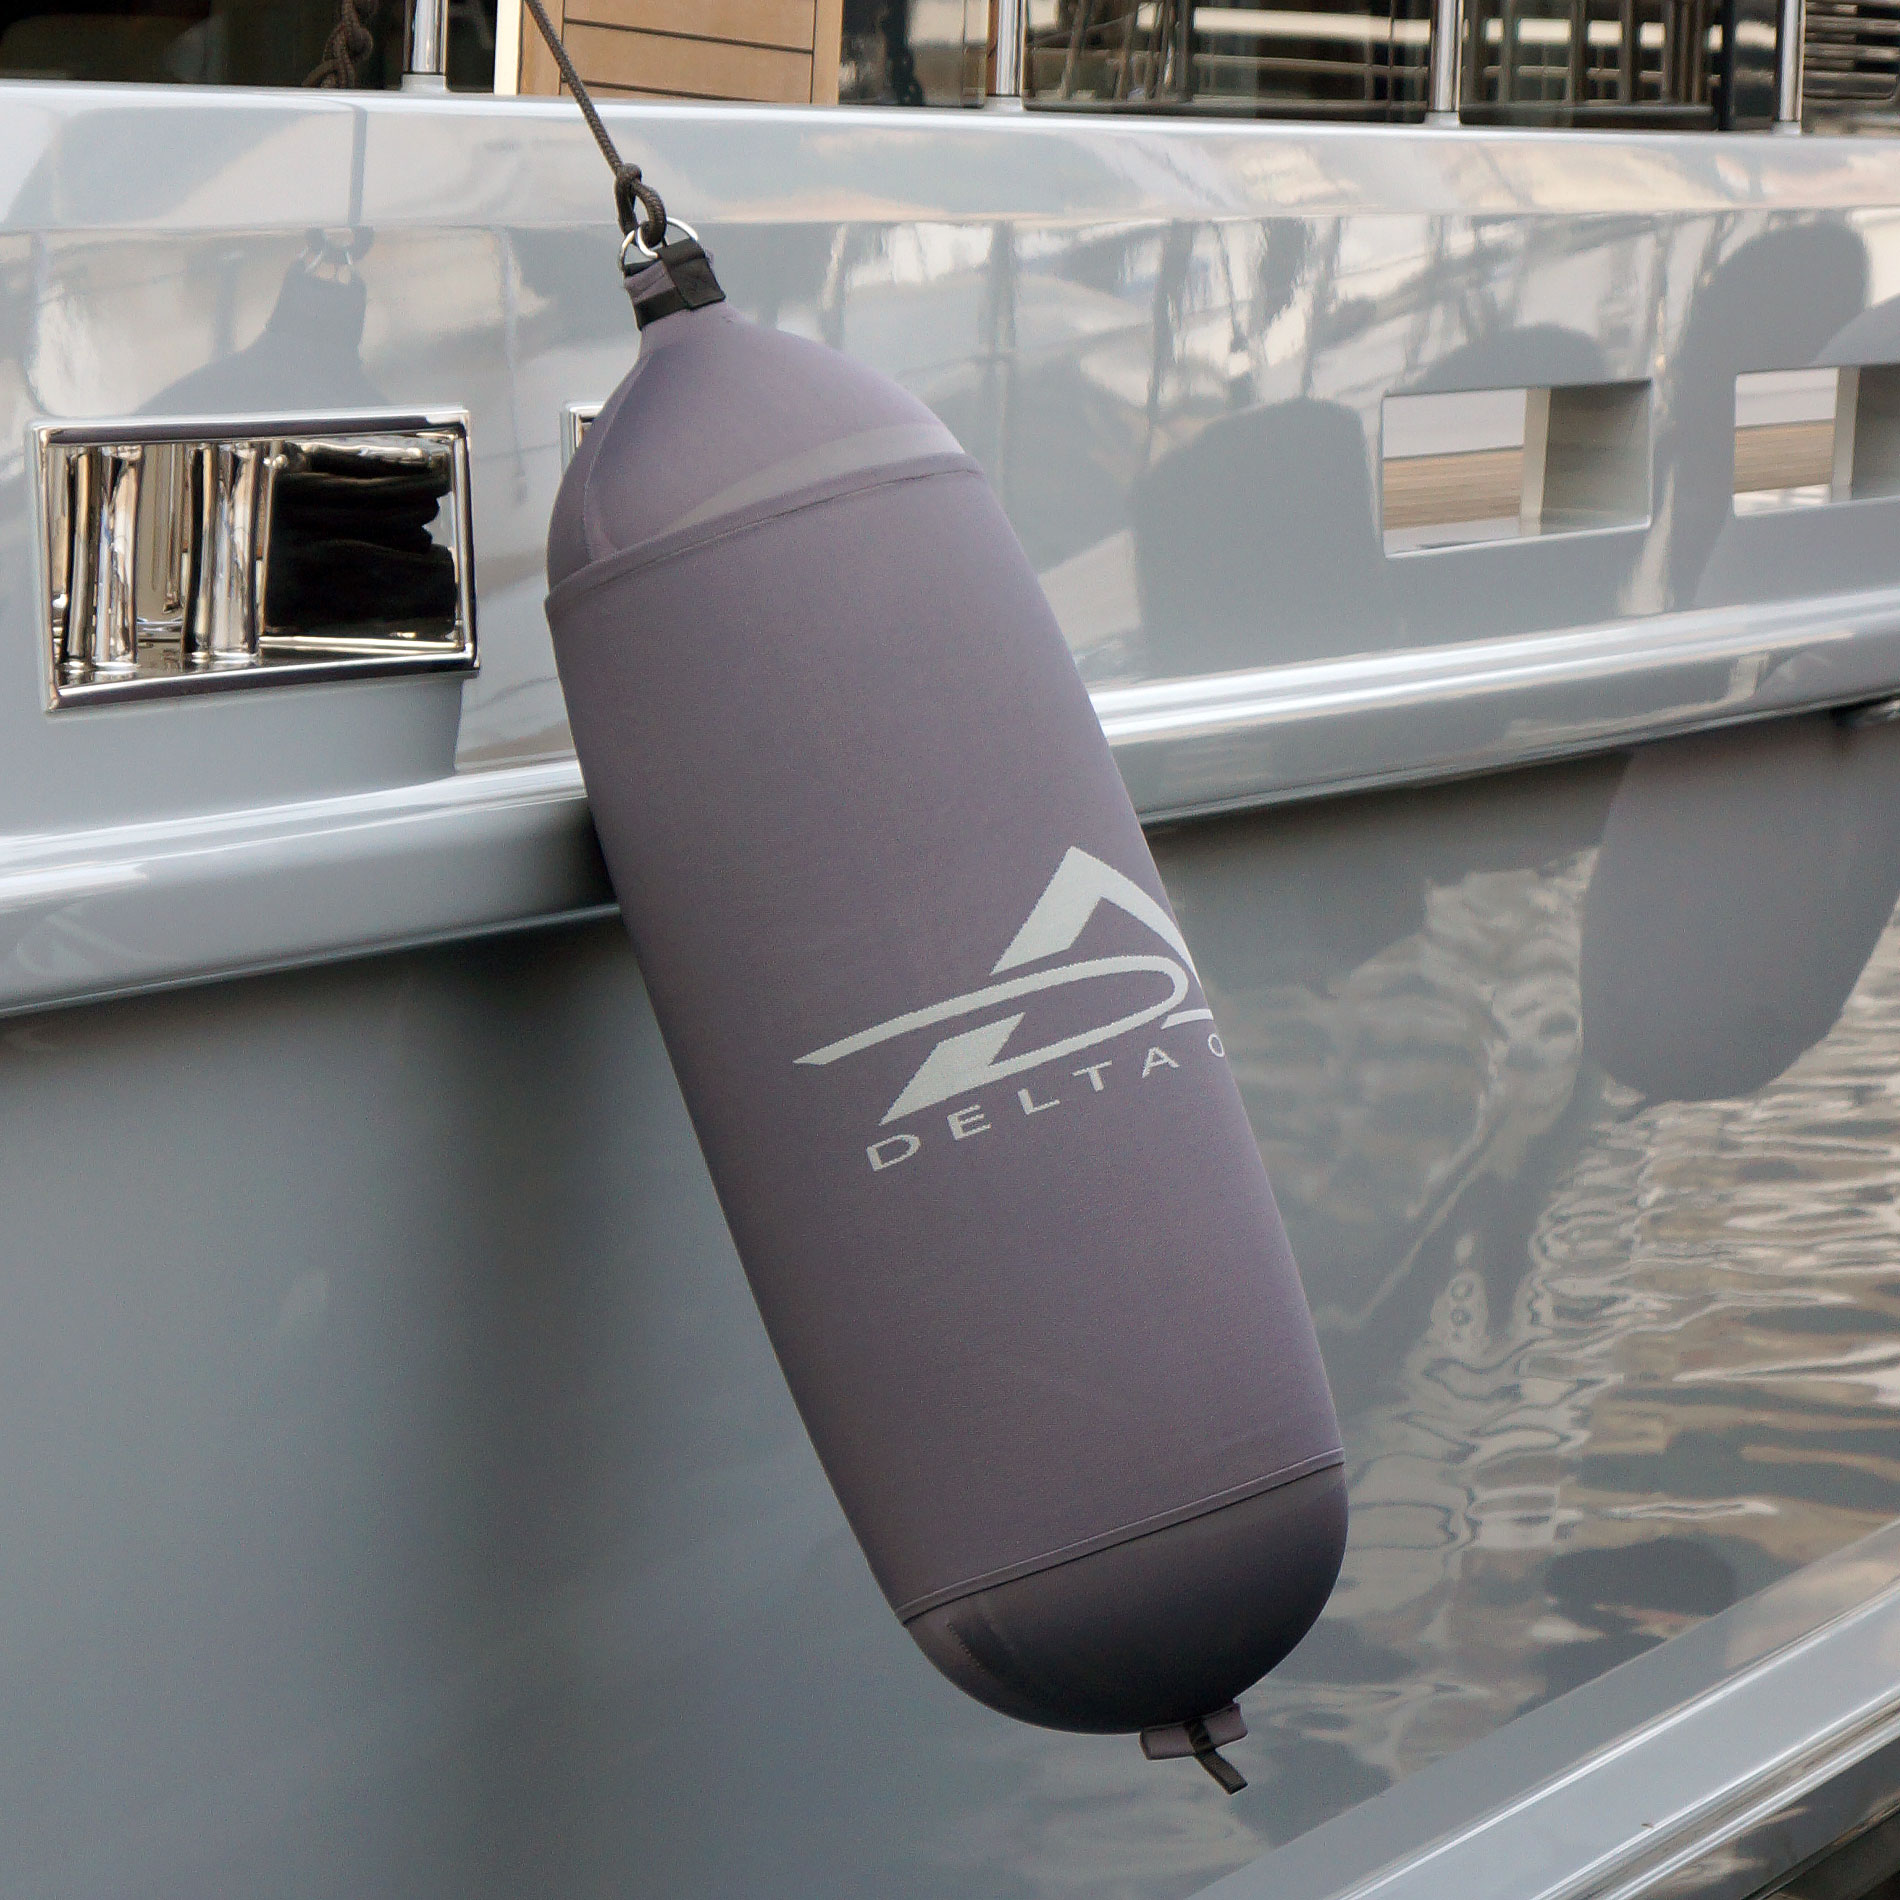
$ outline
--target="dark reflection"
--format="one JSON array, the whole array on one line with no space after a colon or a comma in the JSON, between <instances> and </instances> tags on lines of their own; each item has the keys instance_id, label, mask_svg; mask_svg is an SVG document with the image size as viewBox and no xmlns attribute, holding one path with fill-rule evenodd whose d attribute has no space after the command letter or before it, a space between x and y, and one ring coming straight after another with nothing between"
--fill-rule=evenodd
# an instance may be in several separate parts
<instances>
[{"instance_id":1,"label":"dark reflection","mask_svg":"<svg viewBox=\"0 0 1900 1900\"><path fill-rule=\"evenodd\" d=\"M1585 535L1540 535L1439 551L1398 561L1393 568L1398 626L1392 644L1507 634L1530 624L1584 625L1616 616L1643 549L1645 534L1638 530ZM1512 301L1487 285L1465 303L1470 339L1404 379L1392 393L1409 395L1467 390L1565 388L1618 381L1597 338L1559 324L1520 324ZM1527 617L1526 599L1538 604Z\"/></svg>"},{"instance_id":2,"label":"dark reflection","mask_svg":"<svg viewBox=\"0 0 1900 1900\"><path fill-rule=\"evenodd\" d=\"M1663 829L1711 848L1707 877L1686 859L1671 902L1690 934L1656 943L1631 980L1688 999L1723 927L1696 912L1725 866L1783 953L1784 1005L1804 1026L1741 1097L1648 1103L1587 1058L1581 969L1600 906L1633 929L1651 920L1613 863L1631 804L1619 758L1186 828L1157 839L1157 852L1203 975L1314 1305L1348 1450L1353 1518L1342 1586L1306 1645L1243 1703L1261 1745L1268 1830L1310 1825L1360 1796L1362 1775L1402 1775L1654 1645L1889 1517L1897 1482L1887 1395L1900 1372L1900 1298L1891 1185L1900 1139L1890 1054L1900 1030L1900 934L1885 926L1897 882L1877 819L1896 754L1886 735L1843 735L1850 793L1829 795L1827 769L1777 776L1758 800L1657 796L1643 807ZM1770 877L1788 850L1768 816L1778 801L1822 870ZM1745 734L1799 760L1824 720ZM1758 872L1718 843L1768 830ZM1793 942L1803 924L1829 948Z\"/></svg>"},{"instance_id":3,"label":"dark reflection","mask_svg":"<svg viewBox=\"0 0 1900 1900\"><path fill-rule=\"evenodd\" d=\"M346 72L326 71L326 57L343 11L337 0L51 0L50 5L18 0L0 9L0 77L78 81L290 87L322 82L362 89L389 89L401 84L408 0L358 0L354 12L368 41L350 60ZM456 0L449 10L448 79L457 90L493 90L497 0Z\"/></svg>"},{"instance_id":4,"label":"dark reflection","mask_svg":"<svg viewBox=\"0 0 1900 1900\"><path fill-rule=\"evenodd\" d=\"M933 5L929 0L843 0L839 96L842 103L872 103L905 106L958 104L981 95L987 43L964 7Z\"/></svg>"},{"instance_id":5,"label":"dark reflection","mask_svg":"<svg viewBox=\"0 0 1900 1900\"><path fill-rule=\"evenodd\" d=\"M1084 231L1065 247L1058 271L1020 262L1016 228L1002 222L989 227L986 253L972 263L964 283L974 309L967 329L920 325L915 294L894 286L879 300L854 285L847 305L844 285L893 264L906 245L902 233L840 232L817 312L825 339L908 365L898 377L938 413L987 473L1040 576L1084 676L1092 683L1139 677L1151 670L1138 607L1128 522L1128 492L1149 455L1154 418L1130 400L1123 295L1174 241L1172 234ZM1047 321L1052 310L1098 330L1094 344L1077 349L1074 336Z\"/></svg>"},{"instance_id":6,"label":"dark reflection","mask_svg":"<svg viewBox=\"0 0 1900 1900\"><path fill-rule=\"evenodd\" d=\"M1685 608L1706 599L1771 599L1811 585L1816 568L1813 540L1803 538L1797 566L1787 536L1838 535L1841 525L1800 510L1738 522L1733 513L1735 377L1744 372L1814 364L1837 331L1864 308L1869 271L1865 247L1855 234L1830 226L1794 222L1768 231L1726 253L1736 219L1712 219L1680 344L1670 352L1670 373L1655 412L1655 514L1664 552L1666 605Z\"/></svg>"},{"instance_id":7,"label":"dark reflection","mask_svg":"<svg viewBox=\"0 0 1900 1900\"><path fill-rule=\"evenodd\" d=\"M1821 714L1646 746L1633 757L1610 813L1584 907L1580 970L1585 1052L1620 1082L1655 1100L1698 1100L1747 1094L1769 1082L1832 1029L1900 897L1900 725L1854 729Z\"/></svg>"},{"instance_id":8,"label":"dark reflection","mask_svg":"<svg viewBox=\"0 0 1900 1900\"><path fill-rule=\"evenodd\" d=\"M925 94L918 77L916 58L911 45L910 0L848 0L843 17L843 51L840 80L840 99L917 106L925 103Z\"/></svg>"},{"instance_id":9,"label":"dark reflection","mask_svg":"<svg viewBox=\"0 0 1900 1900\"><path fill-rule=\"evenodd\" d=\"M1776 1892L1795 1900L1894 1900L1900 1893L1900 1815L1888 1817L1838 1843L1816 1864L1806 1868Z\"/></svg>"},{"instance_id":10,"label":"dark reflection","mask_svg":"<svg viewBox=\"0 0 1900 1900\"><path fill-rule=\"evenodd\" d=\"M1152 835L1177 908L1208 936L1202 971L1232 993L1257 993L1285 983L1325 989L1425 927L1430 892L1477 874L1537 867L1565 859L1596 844L1624 769L1620 759L1608 758L1518 776L1536 795L1504 800L1477 788L1397 793L1169 828ZM1279 869L1271 893L1263 892L1260 878L1268 860Z\"/></svg>"},{"instance_id":11,"label":"dark reflection","mask_svg":"<svg viewBox=\"0 0 1900 1900\"><path fill-rule=\"evenodd\" d=\"M1464 344L1434 359L1427 370L1413 374L1395 387L1394 395L1491 388L1542 387L1598 383L1614 380L1600 342L1588 333L1553 323L1517 324L1510 299L1492 299L1492 306L1466 312L1475 333Z\"/></svg>"},{"instance_id":12,"label":"dark reflection","mask_svg":"<svg viewBox=\"0 0 1900 1900\"><path fill-rule=\"evenodd\" d=\"M1578 1636L1552 1646L1545 1660L1545 1693L1554 1697L1653 1647L1685 1626L1726 1609L1738 1597L1734 1570L1716 1547L1675 1538L1656 1538L1632 1545L1580 1549L1554 1558L1545 1571L1545 1586L1554 1609L1577 1629Z\"/></svg>"},{"instance_id":13,"label":"dark reflection","mask_svg":"<svg viewBox=\"0 0 1900 1900\"><path fill-rule=\"evenodd\" d=\"M1609 758L1521 779L1535 794L1508 800L1473 790L1382 797L1186 830L1158 842L1158 855L1206 980L1225 998L1216 1010L1294 1239L1342 1417L1380 1401L1393 1372L1393 1341L1428 1334L1449 1285L1468 1280L1482 1310L1509 1311L1528 1267L1528 1239L1549 1183L1543 1167L1524 1164L1524 1125L1543 1131L1566 1112L1577 1060L1575 949L1544 886L1554 874L1569 880L1597 842L1623 766Z\"/></svg>"},{"instance_id":14,"label":"dark reflection","mask_svg":"<svg viewBox=\"0 0 1900 1900\"><path fill-rule=\"evenodd\" d=\"M1139 450L1126 495L1138 618L1148 671L1191 674L1374 649L1389 643L1393 609L1372 484L1374 464L1359 411L1306 393L1264 406L1251 400L1256 345L1276 320L1304 296L1315 299L1314 321L1338 325L1342 313L1323 305L1328 249L1308 225L1275 220L1250 242L1252 256L1236 264L1225 234L1176 223L1151 240L1153 360ZM1207 375L1208 334L1225 328L1226 369Z\"/></svg>"},{"instance_id":15,"label":"dark reflection","mask_svg":"<svg viewBox=\"0 0 1900 1900\"><path fill-rule=\"evenodd\" d=\"M374 241L366 231L329 232L309 231L304 248L285 273L274 304L259 336L240 350L201 365L160 392L145 407L146 414L183 416L245 414L267 417L284 411L287 391L300 391L299 408L316 401L342 408L380 406L386 399L362 367L361 351L367 311L367 286L358 266Z\"/></svg>"},{"instance_id":16,"label":"dark reflection","mask_svg":"<svg viewBox=\"0 0 1900 1900\"><path fill-rule=\"evenodd\" d=\"M315 446L287 454L287 464L273 479L266 621L275 630L312 631L347 623L452 624L457 607L457 577L452 551L430 533L454 482L448 455L404 459Z\"/></svg>"},{"instance_id":17,"label":"dark reflection","mask_svg":"<svg viewBox=\"0 0 1900 1900\"><path fill-rule=\"evenodd\" d=\"M325 41L338 21L337 0L172 0L160 6L133 0L55 0L53 5L11 5L0 16L0 77L153 83L300 86L322 58ZM401 73L405 8L391 0L378 7L365 2L358 10L369 20L376 44L359 64L356 85L395 85Z\"/></svg>"},{"instance_id":18,"label":"dark reflection","mask_svg":"<svg viewBox=\"0 0 1900 1900\"><path fill-rule=\"evenodd\" d=\"M1835 313L1848 319L1833 334L1816 343L1808 362L1819 367L1873 368L1875 376L1861 378L1854 418L1855 468L1849 487L1855 506L1787 508L1751 515L1730 525L1710 563L1703 591L1709 599L1738 600L1785 597L1807 589L1841 593L1891 585L1895 500L1889 476L1894 422L1887 381L1900 357L1900 298L1889 298L1860 312L1852 303ZM1851 497L1835 494L1836 504Z\"/></svg>"},{"instance_id":19,"label":"dark reflection","mask_svg":"<svg viewBox=\"0 0 1900 1900\"><path fill-rule=\"evenodd\" d=\"M1174 237L1083 234L1064 258L1061 282L1026 272L1018 258L1019 235L1010 222L990 226L986 254L972 272L975 359L965 362L932 362L912 383L983 466L1039 572L1095 545L1126 522L1128 488L1142 464L1153 422L1126 401L1125 389L1105 386L1101 363L1063 338L1051 349L1043 324L1023 321L1023 305L1055 297L1079 318L1102 311L1143 267L1147 253L1174 243ZM844 255L844 268L861 264L871 246L860 233ZM838 312L834 341L844 340L843 311ZM885 257L896 247L888 233L879 241Z\"/></svg>"},{"instance_id":20,"label":"dark reflection","mask_svg":"<svg viewBox=\"0 0 1900 1900\"><path fill-rule=\"evenodd\" d=\"M1218 672L1259 664L1284 642L1305 658L1361 651L1381 645L1393 612L1373 500L1364 427L1358 413L1340 404L1297 398L1214 421L1136 482L1130 502L1143 631L1164 643L1170 664L1184 672Z\"/></svg>"},{"instance_id":21,"label":"dark reflection","mask_svg":"<svg viewBox=\"0 0 1900 1900\"><path fill-rule=\"evenodd\" d=\"M1822 362L1839 365L1890 364L1900 360L1900 296L1874 304L1844 326L1828 343L1819 355Z\"/></svg>"},{"instance_id":22,"label":"dark reflection","mask_svg":"<svg viewBox=\"0 0 1900 1900\"><path fill-rule=\"evenodd\" d=\"M1102 684L1580 626L1697 606L1785 598L1823 567L1845 588L1880 584L1883 540L1845 509L1733 515L1735 376L1837 361L1890 362L1900 350L1900 305L1862 321L1869 270L1863 239L1841 227L1748 214L1705 215L1664 238L1610 217L1526 234L1436 230L1382 244L1345 218L1147 226L999 263L1015 234L998 231L988 264L968 266L967 287L979 304L967 346L931 364L929 394L998 483L1090 682ZM1379 530L1379 404L1386 394L1647 385L1647 492L1621 493L1597 532L1552 531L1387 556ZM1559 267L1578 279L1581 309L1569 323L1525 321L1534 286ZM852 294L852 345L872 337L878 299L861 274ZM1372 266L1344 267L1349 244L1376 258L1388 287L1378 299L1349 293Z\"/></svg>"}]
</instances>

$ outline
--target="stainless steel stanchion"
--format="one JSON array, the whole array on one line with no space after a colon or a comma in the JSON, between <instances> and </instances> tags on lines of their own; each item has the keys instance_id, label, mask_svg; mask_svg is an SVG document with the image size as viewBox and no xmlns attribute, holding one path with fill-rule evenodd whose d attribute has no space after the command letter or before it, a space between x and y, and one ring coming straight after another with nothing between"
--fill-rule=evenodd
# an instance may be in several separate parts
<instances>
[{"instance_id":1,"label":"stainless steel stanchion","mask_svg":"<svg viewBox=\"0 0 1900 1900\"><path fill-rule=\"evenodd\" d=\"M404 91L446 91L449 0L413 0L408 25L408 46L403 83Z\"/></svg>"},{"instance_id":2,"label":"stainless steel stanchion","mask_svg":"<svg viewBox=\"0 0 1900 1900\"><path fill-rule=\"evenodd\" d=\"M1799 134L1802 128L1804 0L1781 0L1778 24L1776 133Z\"/></svg>"},{"instance_id":3,"label":"stainless steel stanchion","mask_svg":"<svg viewBox=\"0 0 1900 1900\"><path fill-rule=\"evenodd\" d=\"M1430 53L1429 102L1426 123L1433 125L1456 125L1459 121L1463 15L1462 0L1434 0Z\"/></svg>"},{"instance_id":4,"label":"stainless steel stanchion","mask_svg":"<svg viewBox=\"0 0 1900 1900\"><path fill-rule=\"evenodd\" d=\"M1027 0L997 0L995 15L996 31L992 78L989 90L990 100L1020 104L1023 88L1027 18Z\"/></svg>"}]
</instances>

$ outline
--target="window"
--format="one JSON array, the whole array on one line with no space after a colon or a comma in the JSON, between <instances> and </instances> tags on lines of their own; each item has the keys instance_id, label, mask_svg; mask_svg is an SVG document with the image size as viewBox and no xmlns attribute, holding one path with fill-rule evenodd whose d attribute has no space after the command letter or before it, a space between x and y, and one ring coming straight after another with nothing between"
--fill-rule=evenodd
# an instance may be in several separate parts
<instances>
[{"instance_id":1,"label":"window","mask_svg":"<svg viewBox=\"0 0 1900 1900\"><path fill-rule=\"evenodd\" d=\"M1382 516L1385 552L1396 555L1428 548L1642 524L1649 514L1649 388L1644 382L1387 396L1382 411Z\"/></svg>"},{"instance_id":2,"label":"window","mask_svg":"<svg viewBox=\"0 0 1900 1900\"><path fill-rule=\"evenodd\" d=\"M1735 390L1734 506L1736 514L1756 514L1794 507L1884 498L1900 494L1900 366L1869 366L1754 372L1737 376Z\"/></svg>"},{"instance_id":3,"label":"window","mask_svg":"<svg viewBox=\"0 0 1900 1900\"><path fill-rule=\"evenodd\" d=\"M342 0L44 0L0 0L0 78L174 84L302 86L316 73L339 18ZM450 10L449 77L452 86L485 91L493 82L497 0L454 0ZM398 86L403 66L405 8L395 0L357 0L357 13L366 16L374 44L355 69L354 84L373 88Z\"/></svg>"},{"instance_id":4,"label":"window","mask_svg":"<svg viewBox=\"0 0 1900 1900\"><path fill-rule=\"evenodd\" d=\"M1296 6L1250 3L1209 6L1190 0L1031 0L1024 75L1025 97L1037 104L1107 110L1188 109L1369 119L1418 119L1424 114L1431 28L1427 0L1303 0Z\"/></svg>"}]
</instances>

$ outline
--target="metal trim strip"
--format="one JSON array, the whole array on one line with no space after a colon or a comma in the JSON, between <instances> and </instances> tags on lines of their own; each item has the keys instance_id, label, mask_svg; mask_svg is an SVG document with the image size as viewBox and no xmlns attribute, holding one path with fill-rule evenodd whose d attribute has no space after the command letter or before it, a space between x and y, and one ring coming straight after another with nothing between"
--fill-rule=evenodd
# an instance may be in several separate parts
<instances>
[{"instance_id":1,"label":"metal trim strip","mask_svg":"<svg viewBox=\"0 0 1900 1900\"><path fill-rule=\"evenodd\" d=\"M1138 808L1149 822L1497 770L1701 727L1883 697L1900 685L1900 590L1631 620L1577 631L1097 690L1093 699ZM612 905L572 758L474 771L409 787L84 831L0 838L0 1015L601 913Z\"/></svg>"},{"instance_id":2,"label":"metal trim strip","mask_svg":"<svg viewBox=\"0 0 1900 1900\"><path fill-rule=\"evenodd\" d=\"M0 842L0 1016L613 912L574 761L558 760L386 790Z\"/></svg>"},{"instance_id":3,"label":"metal trim strip","mask_svg":"<svg viewBox=\"0 0 1900 1900\"><path fill-rule=\"evenodd\" d=\"M1557 632L1096 690L1095 703L1139 810L1153 821L1377 786L1493 771L1700 727L1880 696L1900 675L1900 592L1884 589L1856 595L1690 611Z\"/></svg>"},{"instance_id":4,"label":"metal trim strip","mask_svg":"<svg viewBox=\"0 0 1900 1900\"><path fill-rule=\"evenodd\" d=\"M1213 1884L1206 1900L1544 1900L1742 1900L1783 1880L1834 1842L1900 1806L1900 1694L1890 1663L1900 1632L1900 1525L1890 1526L1500 1730L1368 1803Z\"/></svg>"}]
</instances>

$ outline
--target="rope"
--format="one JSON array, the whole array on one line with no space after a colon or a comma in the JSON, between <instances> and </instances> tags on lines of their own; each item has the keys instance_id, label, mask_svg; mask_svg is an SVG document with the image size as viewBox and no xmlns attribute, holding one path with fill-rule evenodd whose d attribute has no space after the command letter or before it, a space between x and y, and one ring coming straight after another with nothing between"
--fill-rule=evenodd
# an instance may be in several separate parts
<instances>
[{"instance_id":1,"label":"rope","mask_svg":"<svg viewBox=\"0 0 1900 1900\"><path fill-rule=\"evenodd\" d=\"M524 1L614 176L615 203L622 234L632 234L644 210L646 217L639 234L649 248L656 248L664 238L668 220L665 207L658 193L644 181L639 166L622 159L541 0ZM347 8L354 0L342 0Z\"/></svg>"},{"instance_id":2,"label":"rope","mask_svg":"<svg viewBox=\"0 0 1900 1900\"><path fill-rule=\"evenodd\" d=\"M339 0L339 18L324 46L322 59L302 83L305 87L353 89L357 83L357 62L368 58L376 49L376 40L370 26L379 11L380 0Z\"/></svg>"}]
</instances>

